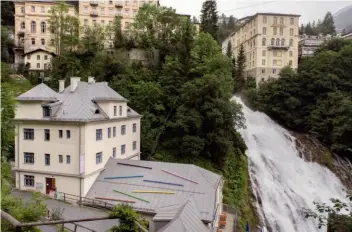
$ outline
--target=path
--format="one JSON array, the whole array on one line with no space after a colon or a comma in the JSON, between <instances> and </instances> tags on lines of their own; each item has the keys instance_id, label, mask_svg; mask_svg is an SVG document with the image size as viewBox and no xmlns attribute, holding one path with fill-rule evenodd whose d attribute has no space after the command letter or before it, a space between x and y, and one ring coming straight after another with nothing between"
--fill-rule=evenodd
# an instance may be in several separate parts
<instances>
[{"instance_id":1,"label":"path","mask_svg":"<svg viewBox=\"0 0 352 232\"><path fill-rule=\"evenodd\" d=\"M44 199L44 203L46 204L48 209L53 209L60 208L64 209L63 216L64 219L76 219L87 218L92 217L107 216L107 211L100 210L92 208L70 204L51 199ZM118 224L118 219L109 219L107 220L96 221L84 222L79 222L78 224L96 231L99 232L104 232L113 226ZM12 195L16 196L24 200L30 200L32 193L28 192L20 191L12 191ZM73 224L65 224L65 228L66 227L73 230L74 226ZM77 228L77 232L87 232L88 230L81 228ZM45 228L43 231L47 231Z\"/></svg>"}]
</instances>

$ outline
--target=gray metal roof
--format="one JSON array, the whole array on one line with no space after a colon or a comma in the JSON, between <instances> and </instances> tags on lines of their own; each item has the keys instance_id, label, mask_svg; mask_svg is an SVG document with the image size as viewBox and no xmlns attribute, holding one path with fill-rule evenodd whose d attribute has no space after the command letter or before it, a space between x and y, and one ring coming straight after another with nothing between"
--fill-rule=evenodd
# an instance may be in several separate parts
<instances>
[{"instance_id":1,"label":"gray metal roof","mask_svg":"<svg viewBox=\"0 0 352 232\"><path fill-rule=\"evenodd\" d=\"M90 121L107 120L109 118L96 102L102 100L110 100L127 102L127 100L108 86L107 82L88 83L79 81L75 90L71 92L70 86L64 89L61 93L57 93L43 83L35 87L18 97L17 100L35 100L50 101L46 105L51 107L52 111L52 118L43 118L43 120L68 121L81 121L85 122ZM140 116L137 112L128 107L127 117L133 117ZM95 113L98 109L99 113Z\"/></svg>"},{"instance_id":2,"label":"gray metal roof","mask_svg":"<svg viewBox=\"0 0 352 232\"><path fill-rule=\"evenodd\" d=\"M193 202L191 199L184 204L180 208L174 218L167 224L159 230L157 231L160 232L210 232L211 230L212 229L206 227L201 220Z\"/></svg>"},{"instance_id":3,"label":"gray metal roof","mask_svg":"<svg viewBox=\"0 0 352 232\"><path fill-rule=\"evenodd\" d=\"M37 100L50 101L54 101L58 99L58 93L57 93L53 90L43 83L42 83L22 94L15 99L20 100Z\"/></svg>"},{"instance_id":4,"label":"gray metal roof","mask_svg":"<svg viewBox=\"0 0 352 232\"><path fill-rule=\"evenodd\" d=\"M210 222L213 220L216 208L216 194L217 188L222 178L221 176L191 164L184 164L159 162L136 160L118 160L110 158L107 163L104 171L102 171L87 194L88 198L100 197L111 198L117 198L129 200L134 200L132 198L113 191L116 190L134 195L149 201L149 203L143 201L137 200L131 206L138 211L157 213L161 213L163 207L170 207L174 206L178 207L192 197L199 210L200 218L204 221ZM175 193L173 194L133 193L134 190L170 191ZM124 176L126 175L143 175L143 178L113 179L104 179L104 177L119 176ZM184 186L179 186L146 182L142 180L152 180L180 184ZM197 184L166 173L162 169L177 174L199 183ZM148 169L118 164L118 163L137 165L150 167L153 169ZM114 201L106 201L112 204L118 204Z\"/></svg>"}]
</instances>

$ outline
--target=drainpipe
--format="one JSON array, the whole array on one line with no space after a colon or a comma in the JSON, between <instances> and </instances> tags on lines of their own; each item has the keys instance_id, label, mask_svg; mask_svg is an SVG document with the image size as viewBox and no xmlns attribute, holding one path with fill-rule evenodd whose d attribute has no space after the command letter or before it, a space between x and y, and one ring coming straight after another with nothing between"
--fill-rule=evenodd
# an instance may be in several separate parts
<instances>
[{"instance_id":1,"label":"drainpipe","mask_svg":"<svg viewBox=\"0 0 352 232\"><path fill-rule=\"evenodd\" d=\"M82 179L80 171L81 163L81 125L79 122L78 126L79 124L79 170L78 168L79 172L79 190L80 202L82 198Z\"/></svg>"},{"instance_id":2,"label":"drainpipe","mask_svg":"<svg viewBox=\"0 0 352 232\"><path fill-rule=\"evenodd\" d=\"M17 166L18 170L19 182L19 190L21 187L21 178L20 173L19 160L20 156L19 158L19 135L20 137L19 128L19 122L17 125Z\"/></svg>"}]
</instances>

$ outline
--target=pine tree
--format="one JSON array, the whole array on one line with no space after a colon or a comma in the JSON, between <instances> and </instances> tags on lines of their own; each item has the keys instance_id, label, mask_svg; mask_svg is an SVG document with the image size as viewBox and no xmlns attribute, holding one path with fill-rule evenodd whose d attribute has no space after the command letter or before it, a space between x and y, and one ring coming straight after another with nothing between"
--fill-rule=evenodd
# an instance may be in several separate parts
<instances>
[{"instance_id":1,"label":"pine tree","mask_svg":"<svg viewBox=\"0 0 352 232\"><path fill-rule=\"evenodd\" d=\"M245 81L244 78L244 72L246 60L243 44L240 47L239 53L238 53L236 65L235 82L235 91L239 91L239 90L243 89Z\"/></svg>"},{"instance_id":2,"label":"pine tree","mask_svg":"<svg viewBox=\"0 0 352 232\"><path fill-rule=\"evenodd\" d=\"M232 45L230 39L228 42L226 54L230 59L232 56Z\"/></svg>"},{"instance_id":3,"label":"pine tree","mask_svg":"<svg viewBox=\"0 0 352 232\"><path fill-rule=\"evenodd\" d=\"M215 40L217 40L218 28L218 24L217 26L218 21L217 6L216 1L212 0L206 0L203 4L201 12L201 26L200 24L201 31L209 33Z\"/></svg>"},{"instance_id":4,"label":"pine tree","mask_svg":"<svg viewBox=\"0 0 352 232\"><path fill-rule=\"evenodd\" d=\"M193 16L192 21L194 23L199 23L198 18L197 20L196 16Z\"/></svg>"},{"instance_id":5,"label":"pine tree","mask_svg":"<svg viewBox=\"0 0 352 232\"><path fill-rule=\"evenodd\" d=\"M228 22L228 26L227 24L228 29L232 31L232 30L236 30L235 29L236 24L235 26L235 20L233 16L234 15L230 15Z\"/></svg>"},{"instance_id":6,"label":"pine tree","mask_svg":"<svg viewBox=\"0 0 352 232\"><path fill-rule=\"evenodd\" d=\"M326 34L335 35L336 33L336 29L334 23L333 17L331 13L332 12L327 12L322 23L322 31L323 35L328 35Z\"/></svg>"},{"instance_id":7,"label":"pine tree","mask_svg":"<svg viewBox=\"0 0 352 232\"><path fill-rule=\"evenodd\" d=\"M303 24L302 23L299 31L300 36L301 35L305 34L305 28Z\"/></svg>"}]
</instances>

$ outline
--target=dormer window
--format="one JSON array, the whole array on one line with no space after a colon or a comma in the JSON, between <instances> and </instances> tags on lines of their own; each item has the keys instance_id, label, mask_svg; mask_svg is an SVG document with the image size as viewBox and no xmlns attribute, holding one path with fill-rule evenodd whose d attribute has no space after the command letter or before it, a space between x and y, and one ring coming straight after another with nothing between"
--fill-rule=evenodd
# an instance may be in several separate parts
<instances>
[{"instance_id":1,"label":"dormer window","mask_svg":"<svg viewBox=\"0 0 352 232\"><path fill-rule=\"evenodd\" d=\"M99 109L96 109L95 112L95 114L100 114L100 113Z\"/></svg>"},{"instance_id":2,"label":"dormer window","mask_svg":"<svg viewBox=\"0 0 352 232\"><path fill-rule=\"evenodd\" d=\"M51 110L49 106L43 106L43 117L50 117L51 115Z\"/></svg>"}]
</instances>

